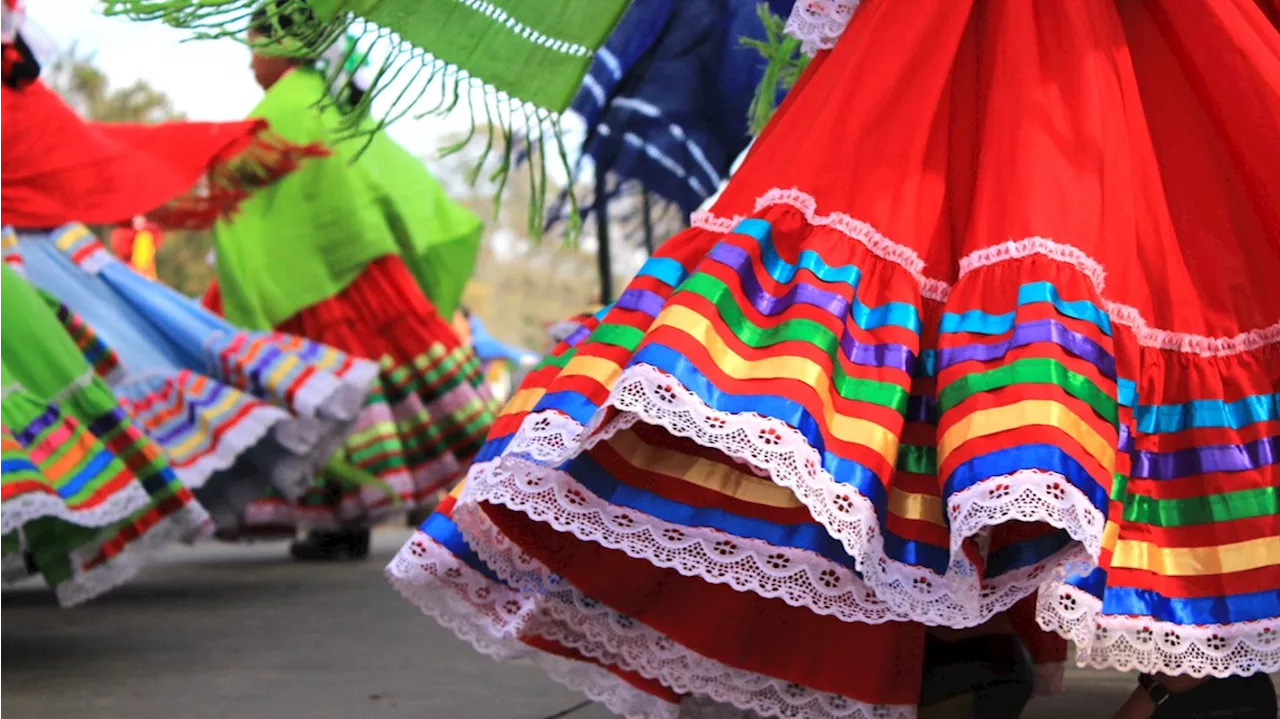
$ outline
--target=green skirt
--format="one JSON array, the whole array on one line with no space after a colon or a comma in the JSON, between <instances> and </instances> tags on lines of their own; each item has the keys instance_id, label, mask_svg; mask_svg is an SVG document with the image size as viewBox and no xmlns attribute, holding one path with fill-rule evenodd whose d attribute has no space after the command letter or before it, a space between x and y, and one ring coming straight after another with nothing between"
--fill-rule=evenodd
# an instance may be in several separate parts
<instances>
[{"instance_id":1,"label":"green skirt","mask_svg":"<svg viewBox=\"0 0 1280 719\"><path fill-rule=\"evenodd\" d=\"M210 531L209 517L172 471L159 448L132 423L47 303L20 275L6 266L0 269L0 380L4 400L0 407L0 445L3 471L0 475L0 511L6 567L14 567L14 557L27 556L21 564L39 571L65 606L83 602L131 579L156 549L173 541L189 541Z\"/></svg>"}]
</instances>

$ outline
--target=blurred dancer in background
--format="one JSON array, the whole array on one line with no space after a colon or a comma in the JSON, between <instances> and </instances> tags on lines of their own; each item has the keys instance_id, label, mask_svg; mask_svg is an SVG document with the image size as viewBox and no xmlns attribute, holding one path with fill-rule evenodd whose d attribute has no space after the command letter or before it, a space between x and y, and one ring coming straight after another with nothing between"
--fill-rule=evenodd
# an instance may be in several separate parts
<instances>
[{"instance_id":1,"label":"blurred dancer in background","mask_svg":"<svg viewBox=\"0 0 1280 719\"><path fill-rule=\"evenodd\" d=\"M256 329L275 328L307 337L381 363L381 382L360 416L351 439L314 489L297 502L271 495L252 505L244 518L248 533L312 528L308 537L291 548L296 559L362 557L367 553L370 525L394 512L411 510L460 477L482 442L494 413L476 357L449 325L475 261L482 227L476 216L450 199L423 165L359 114L367 85L355 48L341 41L320 58L289 58L290 33L307 31L310 13L281 14L271 4L257 10L249 36L254 77L267 93L250 117L267 119L278 133L295 142L325 143L333 153L246 202L237 215L215 226L216 284L205 300L235 324ZM335 142L336 136L353 122L371 134L369 141ZM327 92L331 102L317 105Z\"/></svg>"}]
</instances>

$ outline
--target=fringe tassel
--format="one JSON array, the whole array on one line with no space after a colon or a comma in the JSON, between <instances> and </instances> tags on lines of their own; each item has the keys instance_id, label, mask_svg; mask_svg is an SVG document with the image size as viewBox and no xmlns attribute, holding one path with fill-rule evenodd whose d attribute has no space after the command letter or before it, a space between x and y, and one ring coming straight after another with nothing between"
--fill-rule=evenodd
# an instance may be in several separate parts
<instances>
[{"instance_id":1,"label":"fringe tassel","mask_svg":"<svg viewBox=\"0 0 1280 719\"><path fill-rule=\"evenodd\" d=\"M542 216L548 189L546 160L550 153L561 163L567 176L573 177L564 144L559 114L531 105L495 88L402 39L397 33L359 18L341 8L351 3L302 0L274 0L275 17L288 16L294 21L288 33L291 42L273 49L297 58L314 59L347 34L359 40L350 44L344 62L329 69L330 86L354 54L386 57L374 72L371 87L352 103L341 97L316 98L318 103L340 105L346 120L333 140L363 142L361 153L375 134L406 115L417 119L447 115L465 100L471 125L464 139L441 149L442 157L461 152L474 139L481 120L487 125L488 136L483 151L467 176L473 186L495 153L501 160L487 178L497 184L494 200L494 217L514 164L513 153L518 144L527 146L529 161L529 234L537 240L543 236ZM158 21L194 32L195 39L236 38L244 43L253 13L263 0L104 0L104 14L144 21ZM582 223L572 221L568 230L571 245ZM379 113L372 111L376 101L381 109Z\"/></svg>"},{"instance_id":2,"label":"fringe tassel","mask_svg":"<svg viewBox=\"0 0 1280 719\"><path fill-rule=\"evenodd\" d=\"M223 157L216 159L200 186L149 213L150 219L166 229L198 230L210 228L218 219L230 216L253 191L271 184L293 171L308 158L324 157L330 154L327 148L320 144L294 145L268 132L262 131L252 137L248 144L231 150Z\"/></svg>"},{"instance_id":3,"label":"fringe tassel","mask_svg":"<svg viewBox=\"0 0 1280 719\"><path fill-rule=\"evenodd\" d=\"M784 33L786 20L772 13L767 3L758 3L757 11L766 33L766 39L741 38L742 45L756 49L767 61L765 71L753 97L748 116L749 130L752 136L758 136L770 119L777 106L779 96L793 87L811 58L801 52L801 41Z\"/></svg>"}]
</instances>

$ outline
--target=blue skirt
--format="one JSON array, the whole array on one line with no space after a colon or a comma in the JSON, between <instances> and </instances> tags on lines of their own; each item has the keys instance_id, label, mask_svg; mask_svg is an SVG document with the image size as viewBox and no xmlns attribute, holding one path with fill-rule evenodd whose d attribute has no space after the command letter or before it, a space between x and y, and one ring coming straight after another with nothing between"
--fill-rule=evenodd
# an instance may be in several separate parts
<instances>
[{"instance_id":1,"label":"blue skirt","mask_svg":"<svg viewBox=\"0 0 1280 719\"><path fill-rule=\"evenodd\" d=\"M51 232L5 232L5 260L20 265L31 282L61 303L61 316L75 324L72 333L95 366L100 366L124 408L165 451L174 469L209 511L220 530L234 534L245 506L271 487L290 497L301 495L348 434L377 376L377 364L295 336L239 330L169 287L143 277L118 260L83 225L70 225ZM110 348L119 361L102 363L103 346Z\"/></svg>"}]
</instances>

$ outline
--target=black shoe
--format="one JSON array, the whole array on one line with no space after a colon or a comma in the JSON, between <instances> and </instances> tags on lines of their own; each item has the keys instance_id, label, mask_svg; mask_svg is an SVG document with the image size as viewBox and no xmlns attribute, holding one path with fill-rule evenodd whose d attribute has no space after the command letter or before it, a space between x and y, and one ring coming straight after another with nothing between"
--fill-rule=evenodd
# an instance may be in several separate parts
<instances>
[{"instance_id":1,"label":"black shoe","mask_svg":"<svg viewBox=\"0 0 1280 719\"><path fill-rule=\"evenodd\" d=\"M1138 682L1157 706L1150 719L1276 719L1278 711L1277 699L1272 678L1263 672L1246 677L1236 676L1220 679L1212 679L1182 692L1172 692L1151 675L1141 675Z\"/></svg>"},{"instance_id":2,"label":"black shoe","mask_svg":"<svg viewBox=\"0 0 1280 719\"><path fill-rule=\"evenodd\" d=\"M929 711L928 714L957 719L968 717L975 719L1017 719L1030 700L1034 689L1034 666L1026 649L1015 635L992 634L951 642L927 634L926 641L923 677L919 706L923 709L946 706L945 711ZM968 710L960 709L962 704L968 706Z\"/></svg>"},{"instance_id":3,"label":"black shoe","mask_svg":"<svg viewBox=\"0 0 1280 719\"><path fill-rule=\"evenodd\" d=\"M369 553L371 531L366 529L350 531L327 531L313 530L305 540L293 543L290 548L290 555L297 561L332 561L346 559L366 559Z\"/></svg>"}]
</instances>

